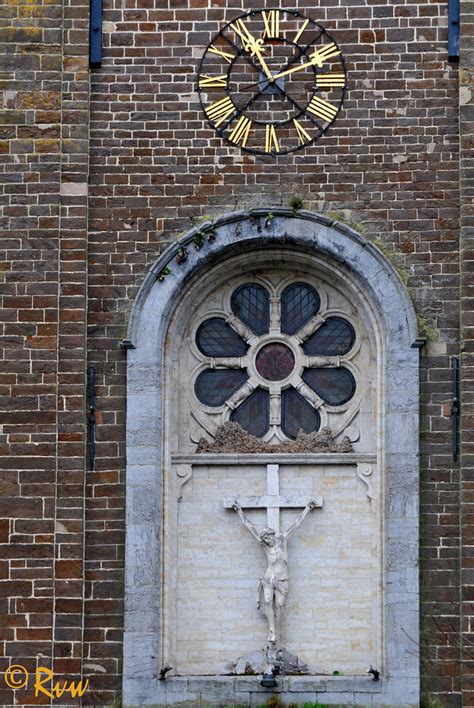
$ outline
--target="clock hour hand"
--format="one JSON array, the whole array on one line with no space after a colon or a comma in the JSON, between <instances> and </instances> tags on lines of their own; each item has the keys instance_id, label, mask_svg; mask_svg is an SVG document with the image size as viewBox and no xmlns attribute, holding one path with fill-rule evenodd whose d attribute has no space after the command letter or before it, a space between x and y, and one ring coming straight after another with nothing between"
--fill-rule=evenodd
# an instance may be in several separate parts
<instances>
[{"instance_id":1,"label":"clock hour hand","mask_svg":"<svg viewBox=\"0 0 474 708\"><path fill-rule=\"evenodd\" d=\"M310 56L310 61L290 68L279 73L273 76L274 81L275 80L282 77L302 70L312 66L316 66L321 69L327 58L340 54L340 51L334 43L331 43L313 52Z\"/></svg>"},{"instance_id":2,"label":"clock hour hand","mask_svg":"<svg viewBox=\"0 0 474 708\"><path fill-rule=\"evenodd\" d=\"M313 61L310 61L291 68L284 71L280 72L273 76L274 81L275 80L284 76L300 71L313 65Z\"/></svg>"}]
</instances>

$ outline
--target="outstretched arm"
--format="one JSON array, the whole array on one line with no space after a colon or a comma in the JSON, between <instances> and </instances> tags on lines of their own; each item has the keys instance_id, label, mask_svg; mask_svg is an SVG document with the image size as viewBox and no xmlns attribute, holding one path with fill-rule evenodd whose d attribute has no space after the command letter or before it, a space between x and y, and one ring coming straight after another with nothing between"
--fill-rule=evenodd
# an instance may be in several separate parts
<instances>
[{"instance_id":1,"label":"outstretched arm","mask_svg":"<svg viewBox=\"0 0 474 708\"><path fill-rule=\"evenodd\" d=\"M237 512L243 524L256 540L260 543L260 535L255 527L244 513L243 514L242 508L236 500L232 505L232 509Z\"/></svg>"},{"instance_id":2,"label":"outstretched arm","mask_svg":"<svg viewBox=\"0 0 474 708\"><path fill-rule=\"evenodd\" d=\"M283 534L283 537L290 538L301 525L303 521L310 511L318 506L316 500L311 499L306 506L303 511L296 519L293 523Z\"/></svg>"}]
</instances>

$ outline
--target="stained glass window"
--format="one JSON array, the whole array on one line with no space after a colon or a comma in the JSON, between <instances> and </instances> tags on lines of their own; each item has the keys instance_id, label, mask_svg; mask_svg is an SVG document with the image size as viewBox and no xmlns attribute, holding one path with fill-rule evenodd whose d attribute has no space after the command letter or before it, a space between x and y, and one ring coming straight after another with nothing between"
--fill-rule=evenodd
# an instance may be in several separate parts
<instances>
[{"instance_id":1,"label":"stained glass window","mask_svg":"<svg viewBox=\"0 0 474 708\"><path fill-rule=\"evenodd\" d=\"M295 439L300 429L307 433L319 430L321 421L319 413L309 404L301 394L293 388L289 388L282 391L281 399L282 403L282 429L285 435L291 439Z\"/></svg>"},{"instance_id":2,"label":"stained glass window","mask_svg":"<svg viewBox=\"0 0 474 708\"><path fill-rule=\"evenodd\" d=\"M351 324L346 320L340 317L330 317L326 321L316 332L307 339L303 346L303 350L306 355L317 356L334 356L347 354L353 347L355 340L355 331Z\"/></svg>"},{"instance_id":3,"label":"stained glass window","mask_svg":"<svg viewBox=\"0 0 474 708\"><path fill-rule=\"evenodd\" d=\"M318 292L308 284L299 282L289 285L283 292L281 298L281 332L288 334L294 334L299 331L302 327L316 315L320 306L320 298Z\"/></svg>"},{"instance_id":4,"label":"stained glass window","mask_svg":"<svg viewBox=\"0 0 474 708\"><path fill-rule=\"evenodd\" d=\"M249 283L241 286L234 291L231 298L231 308L234 314L256 335L262 335L268 333L270 322L270 301L268 291L262 286L255 283Z\"/></svg>"},{"instance_id":5,"label":"stained glass window","mask_svg":"<svg viewBox=\"0 0 474 708\"><path fill-rule=\"evenodd\" d=\"M356 383L352 373L345 368L313 368L305 370L302 377L306 384L313 390L327 403L335 406L344 404L352 398L355 392L356 387Z\"/></svg>"},{"instance_id":6,"label":"stained glass window","mask_svg":"<svg viewBox=\"0 0 474 708\"><path fill-rule=\"evenodd\" d=\"M231 415L230 420L238 423L246 430L253 435L259 437L263 437L269 429L269 392L261 388L257 388Z\"/></svg>"},{"instance_id":7,"label":"stained glass window","mask_svg":"<svg viewBox=\"0 0 474 708\"><path fill-rule=\"evenodd\" d=\"M356 380L345 364L344 356L353 350L356 339L354 327L344 316L329 316L301 345L301 338L295 336L319 313L321 306L320 295L313 285L303 282L293 283L284 288L279 302L271 302L276 315L279 311L281 327L277 328L278 317L270 321L270 286L249 282L234 288L230 294L231 311L255 336L249 339L250 345L226 320L226 315L209 317L199 326L196 336L197 347L204 356L217 358L240 357L239 368L223 368L223 361L216 363L221 368L201 370L194 383L194 390L197 400L206 406L217 408L225 406L247 381L251 380L251 392L230 415L230 420L238 423L247 431L257 437L265 437L270 429L270 389L276 414L280 404L280 419L279 431L271 429L280 440L283 436L295 440L300 429L308 433L319 430L321 425L321 414L311 403L312 398L306 388L299 388L298 382L304 382L323 401L322 410L327 410L326 406L342 406L353 398L356 391ZM303 356L323 357L341 356L340 366L331 365L308 368ZM221 421L227 419L229 408L218 413Z\"/></svg>"},{"instance_id":8,"label":"stained glass window","mask_svg":"<svg viewBox=\"0 0 474 708\"><path fill-rule=\"evenodd\" d=\"M205 405L215 407L223 405L248 379L248 375L244 370L234 369L215 369L213 370L206 370L199 375L195 383L195 390L197 398Z\"/></svg>"},{"instance_id":9,"label":"stained glass window","mask_svg":"<svg viewBox=\"0 0 474 708\"><path fill-rule=\"evenodd\" d=\"M202 323L198 329L196 336L196 342L199 349L204 355L212 357L236 357L243 356L247 352L248 346L240 336L223 319L215 317L209 319Z\"/></svg>"}]
</instances>

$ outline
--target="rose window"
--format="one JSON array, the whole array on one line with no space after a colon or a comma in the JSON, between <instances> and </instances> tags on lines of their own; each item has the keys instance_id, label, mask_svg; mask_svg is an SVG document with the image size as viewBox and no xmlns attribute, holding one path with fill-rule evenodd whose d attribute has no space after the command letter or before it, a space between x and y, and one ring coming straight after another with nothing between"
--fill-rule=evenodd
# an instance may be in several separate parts
<instances>
[{"instance_id":1,"label":"rose window","mask_svg":"<svg viewBox=\"0 0 474 708\"><path fill-rule=\"evenodd\" d=\"M356 392L356 380L349 359L356 345L356 332L348 318L338 313L320 314L321 299L317 290L309 283L297 282L286 286L279 296L274 296L260 283L246 283L233 290L230 299L231 314L210 316L203 320L195 332L195 342L201 363L194 384L196 399L209 411L222 412L224 418L238 423L251 434L262 438L295 439L301 429L307 433L320 430L323 412L344 411Z\"/></svg>"}]
</instances>

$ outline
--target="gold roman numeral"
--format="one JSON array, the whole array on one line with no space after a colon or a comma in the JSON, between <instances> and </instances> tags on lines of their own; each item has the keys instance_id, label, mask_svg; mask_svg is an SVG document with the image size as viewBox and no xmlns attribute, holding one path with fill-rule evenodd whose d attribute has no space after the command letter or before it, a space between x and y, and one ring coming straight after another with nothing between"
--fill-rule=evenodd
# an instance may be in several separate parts
<instances>
[{"instance_id":1,"label":"gold roman numeral","mask_svg":"<svg viewBox=\"0 0 474 708\"><path fill-rule=\"evenodd\" d=\"M316 96L314 96L309 104L307 108L308 111L327 122L329 122L333 120L337 113L338 109L333 106L332 104L327 101Z\"/></svg>"},{"instance_id":2,"label":"gold roman numeral","mask_svg":"<svg viewBox=\"0 0 474 708\"><path fill-rule=\"evenodd\" d=\"M299 30L293 41L296 44L305 30L309 22L309 18L308 20L307 18Z\"/></svg>"},{"instance_id":3,"label":"gold roman numeral","mask_svg":"<svg viewBox=\"0 0 474 708\"><path fill-rule=\"evenodd\" d=\"M318 88L333 87L345 87L345 75L342 73L327 73L325 74L317 74L316 79L316 84Z\"/></svg>"},{"instance_id":4,"label":"gold roman numeral","mask_svg":"<svg viewBox=\"0 0 474 708\"><path fill-rule=\"evenodd\" d=\"M213 77L203 74L199 80L199 88L212 87L226 87L227 75L225 74Z\"/></svg>"},{"instance_id":5,"label":"gold roman numeral","mask_svg":"<svg viewBox=\"0 0 474 708\"><path fill-rule=\"evenodd\" d=\"M311 137L308 133L296 119L294 119L293 122L299 138L301 144L304 144L308 142L311 142Z\"/></svg>"},{"instance_id":6,"label":"gold roman numeral","mask_svg":"<svg viewBox=\"0 0 474 708\"><path fill-rule=\"evenodd\" d=\"M245 116L242 115L239 119L237 123L229 137L230 141L245 147L247 143L249 135L252 125L252 121Z\"/></svg>"},{"instance_id":7,"label":"gold roman numeral","mask_svg":"<svg viewBox=\"0 0 474 708\"><path fill-rule=\"evenodd\" d=\"M212 44L211 44L208 50L211 53L220 56L224 59L230 64L233 60L235 57L235 55L231 54L220 49Z\"/></svg>"},{"instance_id":8,"label":"gold roman numeral","mask_svg":"<svg viewBox=\"0 0 474 708\"><path fill-rule=\"evenodd\" d=\"M274 125L270 124L266 124L265 145L265 152L269 153L272 152L280 152L280 147L278 137L277 137Z\"/></svg>"},{"instance_id":9,"label":"gold roman numeral","mask_svg":"<svg viewBox=\"0 0 474 708\"><path fill-rule=\"evenodd\" d=\"M265 29L263 35L264 38L273 39L279 39L280 29L279 30L280 15L279 10L272 10L270 11L263 11L263 20L265 25Z\"/></svg>"},{"instance_id":10,"label":"gold roman numeral","mask_svg":"<svg viewBox=\"0 0 474 708\"><path fill-rule=\"evenodd\" d=\"M234 22L230 25L235 32L241 39L242 43L244 47L249 44L253 44L255 41L255 39L250 32L245 24L242 19L239 18Z\"/></svg>"},{"instance_id":11,"label":"gold roman numeral","mask_svg":"<svg viewBox=\"0 0 474 708\"><path fill-rule=\"evenodd\" d=\"M235 107L230 97L227 96L210 105L206 110L206 113L210 121L217 127L235 112Z\"/></svg>"},{"instance_id":12,"label":"gold roman numeral","mask_svg":"<svg viewBox=\"0 0 474 708\"><path fill-rule=\"evenodd\" d=\"M340 51L334 43L329 44L325 45L311 54L311 62L319 67L322 67L326 60L333 56L339 55Z\"/></svg>"}]
</instances>

